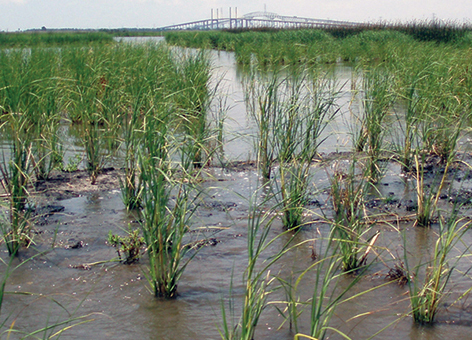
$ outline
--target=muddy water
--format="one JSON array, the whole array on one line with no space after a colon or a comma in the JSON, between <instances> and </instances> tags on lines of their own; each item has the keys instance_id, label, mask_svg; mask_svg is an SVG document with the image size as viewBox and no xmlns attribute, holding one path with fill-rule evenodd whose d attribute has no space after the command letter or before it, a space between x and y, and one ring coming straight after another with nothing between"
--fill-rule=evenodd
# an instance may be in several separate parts
<instances>
[{"instance_id":1,"label":"muddy water","mask_svg":"<svg viewBox=\"0 0 472 340\"><path fill-rule=\"evenodd\" d=\"M137 227L136 215L127 213L117 189L47 203L62 206L63 210L42 218L36 227L36 246L22 253L12 264L21 266L14 270L7 282L6 291L29 294L7 294L3 304L0 323L8 316L7 326L15 321L15 328L28 332L74 317L87 316L74 322L91 321L66 331L62 339L220 339L218 328L222 325L221 304L229 301L231 285L236 321L239 314L244 292L242 279L247 262L247 229L250 201L260 184L256 171L251 169L235 170L213 168L201 185L204 190L188 241L213 240L201 248L182 276L178 287L179 298L169 301L154 298L149 292L144 272L148 262L145 256L138 264L125 265L109 261L116 257L116 250L105 243L109 232L121 234L131 225ZM394 283L386 285L386 275L394 263L393 257L400 258L404 255L402 233L406 236L407 255L411 264L422 263L428 256L436 239L437 224L430 229L413 228L411 222L395 223L396 217L409 215L408 203L411 195L412 181L400 176L398 166L389 165L386 175L376 189L392 200L372 205L372 212L390 213L387 218L392 224L377 224L372 228L381 232L378 242L378 254L369 255L370 266L362 278L349 293L350 296L378 287L365 295L339 305L330 325L354 339L366 339L383 330L375 339L472 339L472 309L467 299L452 305L456 298L471 287L471 281L458 271L454 272L449 287L450 295L444 300L434 327L416 327L409 315L408 289ZM252 142L245 137L252 131L245 112L238 72L231 55L227 53L214 54L221 64L217 71L223 73L232 107L227 124L225 155L234 160L244 160L251 156ZM329 216L331 209L326 190L328 183L325 168L313 168L312 205L308 206L307 221L312 221L291 242L300 242L329 234L329 226L323 223L319 215L323 211ZM284 279L295 278L313 263L312 249L321 254L322 241L305 243L289 252L272 268L271 273ZM279 331L283 319L272 304L263 313L256 334L256 339L294 339L286 323ZM327 152L349 148L341 117L331 129L336 133L325 147ZM301 283L298 293L302 301L306 301L313 295L315 273L309 273ZM277 252L292 236L284 235L268 249L265 258ZM310 314L308 309L300 317L300 331L308 333L310 325ZM457 265L457 269L466 273L471 267L471 259L464 257ZM281 220L275 219L270 236L275 237L282 233ZM472 232L467 232L456 254L472 243ZM269 296L270 302L284 300L284 295L280 289ZM350 79L350 68L339 67L340 78ZM346 277L338 283L340 287L347 286L352 278ZM8 257L2 248L1 258L8 262ZM332 333L329 339L341 339L340 335ZM50 335L58 331L60 327L45 333ZM464 209L462 213L470 217L470 212ZM346 103L351 99L343 93ZM12 334L11 339L20 337Z\"/></svg>"},{"instance_id":2,"label":"muddy water","mask_svg":"<svg viewBox=\"0 0 472 340\"><path fill-rule=\"evenodd\" d=\"M221 301L228 301L231 284L237 316L239 312L243 291L242 276L247 264L247 246L246 241L249 206L248 199L258 186L258 176L253 170L235 171L212 169L211 174L214 179L201 183L207 194L203 197L188 241L215 240L212 244L202 247L181 278L178 290L180 295L177 299L168 301L153 298L147 289L147 283L143 273L147 260L144 256L139 264L124 265L113 262L91 265L117 257L115 250L106 244L107 232L120 233L131 223L136 226L136 217L126 212L121 202L120 192L113 190L55 202L64 207L63 211L51 215L36 227L36 248L44 253L26 261L38 251L32 249L23 252L20 259L24 263L13 272L7 283L7 291L28 292L32 295L5 295L2 318L11 313L10 322L16 320L15 327L29 332L68 317L62 306L75 316L89 315L90 323L73 328L65 333L64 339L131 339L217 339L222 320L220 309ZM445 299L434 327L417 327L407 315L409 308L406 287L400 287L394 282L339 306L330 324L354 339L365 339L388 326L377 338L382 339L460 339L472 337L472 310L467 300L451 306L455 299L470 287L470 280L456 271L451 280L449 297ZM380 233L378 256L369 256L371 265L360 281L350 292L350 296L386 284L386 274L393 265L392 256L403 257L402 238L397 228L405 232L409 259L413 263L423 261L431 251L436 238L437 225L430 229L413 228L410 223L374 226ZM319 240L316 244L310 242L291 251L272 268L272 274L288 279L292 272L294 278L312 264L312 246L320 253L322 245ZM283 320L274 307L270 305L264 312L256 334L257 339L292 339L293 335L286 324L277 331ZM329 227L319 222L317 206L308 206L313 213L307 218L315 222L296 235L293 243L317 237L318 231L326 237ZM387 187L394 197L401 198L405 189L402 179L395 176L396 168L392 167L379 187ZM306 276L299 288L300 299L308 300L313 293L314 273ZM314 169L314 180L320 188L327 183L324 169ZM300 331L308 332L310 319L308 309L300 318ZM327 213L330 209L326 194L321 190L315 197ZM275 253L291 236L285 235L270 248L265 256ZM463 258L456 268L466 272L471 266L470 259ZM277 219L272 227L271 238L282 233L281 223ZM472 242L472 233L467 232L458 251ZM284 294L275 291L270 297L271 301L284 300ZM347 285L352 278L345 278L338 283L341 287ZM396 207L396 214L408 215L408 211ZM89 271L76 267L83 264L91 264ZM334 334L329 338L340 339L339 335ZM7 261L7 255L2 251L2 258ZM49 249L54 242L54 249Z\"/></svg>"}]
</instances>

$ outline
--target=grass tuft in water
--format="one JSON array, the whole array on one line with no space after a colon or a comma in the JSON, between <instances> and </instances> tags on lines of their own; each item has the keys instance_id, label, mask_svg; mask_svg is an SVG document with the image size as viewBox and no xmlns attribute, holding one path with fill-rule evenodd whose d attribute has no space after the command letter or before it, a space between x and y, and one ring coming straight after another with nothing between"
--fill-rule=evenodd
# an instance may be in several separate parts
<instances>
[{"instance_id":1,"label":"grass tuft in water","mask_svg":"<svg viewBox=\"0 0 472 340\"><path fill-rule=\"evenodd\" d=\"M259 320L264 310L268 304L268 297L275 289L274 285L275 279L270 273L271 268L290 248L288 243L283 244L274 252L270 250L277 246L279 240L284 233L277 234L274 238L270 238L272 223L275 217L272 210L264 212L264 208L271 198L267 197L261 202L257 204L257 196L260 190L256 190L250 202L250 214L247 227L248 234L247 239L248 261L247 267L243 277L244 293L241 316L237 324L232 324L231 320L227 320L227 309L223 302L222 307L223 324L220 330L221 338L225 340L253 340ZM231 314L234 314L233 303L230 298L230 308ZM270 256L266 257L269 251L271 252Z\"/></svg>"},{"instance_id":2,"label":"grass tuft in water","mask_svg":"<svg viewBox=\"0 0 472 340\"><path fill-rule=\"evenodd\" d=\"M393 77L381 65L370 68L363 73L363 112L360 118L360 132L357 134L358 138L355 142L356 151L365 151L367 155L367 171L366 175L370 182L377 183L382 173L379 162L383 151L385 150L384 141L386 134L386 118L392 105L394 100L392 92Z\"/></svg>"},{"instance_id":3,"label":"grass tuft in water","mask_svg":"<svg viewBox=\"0 0 472 340\"><path fill-rule=\"evenodd\" d=\"M9 159L3 152L0 168L1 184L8 200L8 219L2 223L2 233L3 239L11 256L17 255L18 251L21 246L28 246L31 242L30 227L30 209L28 206L29 193L28 188L30 181L32 142L27 133L28 122L24 114L9 114L8 121L2 128L8 127L13 134L11 143Z\"/></svg>"},{"instance_id":4,"label":"grass tuft in water","mask_svg":"<svg viewBox=\"0 0 472 340\"><path fill-rule=\"evenodd\" d=\"M348 272L359 269L366 264L367 257L379 234L371 234L372 226L365 219L365 197L368 184L363 176L355 176L355 163L353 161L347 174L336 169L330 180L331 186L331 197L334 213L334 217L330 223L332 224L333 236L332 240L338 245L336 248L340 253L343 265L343 270Z\"/></svg>"},{"instance_id":5,"label":"grass tuft in water","mask_svg":"<svg viewBox=\"0 0 472 340\"><path fill-rule=\"evenodd\" d=\"M177 180L174 176L175 169L171 167L171 153L172 145L169 133L169 113L165 111L154 112L146 117L144 133L144 146L139 159L143 182L142 201L143 206L142 213L143 221L141 227L150 263L146 276L153 292L156 297L173 298L177 297L177 288L178 282L185 268L196 253L185 257L192 247L184 243L184 237L189 230L189 222L196 206L192 205L191 188L181 180Z\"/></svg>"},{"instance_id":6,"label":"grass tuft in water","mask_svg":"<svg viewBox=\"0 0 472 340\"><path fill-rule=\"evenodd\" d=\"M404 234L405 250L405 262L406 268L409 274L413 279L408 281L409 293L411 308L411 313L415 322L422 325L429 324L433 324L441 303L447 295L446 289L457 262L462 258L469 247L457 256L451 257L452 252L470 226L470 221L465 221L456 217L456 213L453 213L448 219L440 218L439 223L438 237L433 250L431 259L424 263L411 268L409 264L406 243L406 237Z\"/></svg>"}]
</instances>

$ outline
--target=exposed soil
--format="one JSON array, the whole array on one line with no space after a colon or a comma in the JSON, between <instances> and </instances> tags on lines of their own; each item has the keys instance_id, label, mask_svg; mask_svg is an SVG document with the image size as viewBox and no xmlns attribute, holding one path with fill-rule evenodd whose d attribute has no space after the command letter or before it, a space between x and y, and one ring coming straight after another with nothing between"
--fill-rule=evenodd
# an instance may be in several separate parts
<instances>
[{"instance_id":1,"label":"exposed soil","mask_svg":"<svg viewBox=\"0 0 472 340\"><path fill-rule=\"evenodd\" d=\"M56 171L52 173L49 179L41 181L37 181L35 184L36 195L43 196L48 199L62 200L80 196L91 193L115 189L119 189L119 176L123 174L123 172L114 168L104 168L98 176L96 183L92 185L88 173L82 170L72 172Z\"/></svg>"},{"instance_id":2,"label":"exposed soil","mask_svg":"<svg viewBox=\"0 0 472 340\"><path fill-rule=\"evenodd\" d=\"M52 173L49 179L35 182L33 195L39 206L39 213L55 212L57 201L83 196L89 194L113 190L120 188L119 177L123 175L123 170L111 167L103 169L97 179L96 183L92 185L88 173L82 170L72 172L56 171ZM464 182L472 178L471 167L467 164L472 164L472 156L467 153L461 153L460 159L449 168L449 178L457 184L450 189L444 191L440 197L440 201L454 203L464 206L472 205L472 188ZM417 202L409 197L400 197L393 189L380 198L372 198L366 202L367 208L380 210L384 212L397 213L411 213L417 210ZM338 162L352 158L352 153L346 152L334 152L327 154L320 154L316 161L319 167L329 167ZM439 157L429 156L424 169L426 178L432 181L444 172L444 167L440 162ZM237 161L228 163L224 166L223 171L234 173L241 173L249 171L257 171L257 163L253 161ZM237 205L233 202L220 202L213 199L200 205L218 210L227 211ZM380 184L388 191L389 187L395 185L391 178L384 178ZM414 182L417 169L413 168L409 173L401 174ZM312 198L308 200L308 205L321 206L320 200ZM228 178L212 178L216 181L226 181ZM329 193L326 190L325 195Z\"/></svg>"}]
</instances>

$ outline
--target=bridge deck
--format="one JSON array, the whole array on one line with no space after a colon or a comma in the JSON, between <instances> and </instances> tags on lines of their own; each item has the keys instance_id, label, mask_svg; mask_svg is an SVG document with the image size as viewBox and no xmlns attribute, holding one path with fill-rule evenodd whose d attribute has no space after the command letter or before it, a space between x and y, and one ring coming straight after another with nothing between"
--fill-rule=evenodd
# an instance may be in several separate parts
<instances>
[{"instance_id":1,"label":"bridge deck","mask_svg":"<svg viewBox=\"0 0 472 340\"><path fill-rule=\"evenodd\" d=\"M274 13L264 12L254 12L247 14L241 18L213 18L162 27L161 30L211 30L226 29L249 28L258 28L262 27L275 28L316 28L339 27L348 27L357 25L357 23L345 21L341 21L317 19L295 17L283 16Z\"/></svg>"}]
</instances>

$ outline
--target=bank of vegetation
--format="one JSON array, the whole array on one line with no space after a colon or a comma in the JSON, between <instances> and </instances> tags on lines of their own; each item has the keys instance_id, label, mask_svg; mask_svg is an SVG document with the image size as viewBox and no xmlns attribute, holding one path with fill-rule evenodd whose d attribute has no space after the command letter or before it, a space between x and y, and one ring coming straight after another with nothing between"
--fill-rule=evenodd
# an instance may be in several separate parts
<instances>
[{"instance_id":1,"label":"bank of vegetation","mask_svg":"<svg viewBox=\"0 0 472 340\"><path fill-rule=\"evenodd\" d=\"M342 28L338 27L322 29L278 30L247 30L209 31L173 31L164 33L166 40L169 44L195 48L208 48L235 52L238 63L245 64L255 62L261 65L280 65L306 63L310 64L343 62L356 62L360 60L372 61L379 60L383 61L408 55L412 50L420 53L424 49L446 45L460 50L469 48L472 42L472 34L470 26L433 22L396 25L381 24L363 25Z\"/></svg>"}]
</instances>

